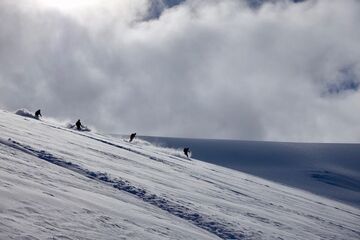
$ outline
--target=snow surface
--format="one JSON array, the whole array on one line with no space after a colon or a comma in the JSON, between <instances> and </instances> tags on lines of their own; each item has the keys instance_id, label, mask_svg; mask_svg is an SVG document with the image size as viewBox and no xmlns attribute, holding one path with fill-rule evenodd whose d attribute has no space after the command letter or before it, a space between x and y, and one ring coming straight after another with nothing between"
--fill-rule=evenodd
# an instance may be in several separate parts
<instances>
[{"instance_id":1,"label":"snow surface","mask_svg":"<svg viewBox=\"0 0 360 240\"><path fill-rule=\"evenodd\" d=\"M227 140L194 139L156 137L141 136L141 138L157 145L169 148L182 148L187 145L193 152L193 157L207 162L237 170L286 185L304 190L358 207L360 207L360 144L338 143L300 143L278 142Z\"/></svg>"},{"instance_id":2,"label":"snow surface","mask_svg":"<svg viewBox=\"0 0 360 240\"><path fill-rule=\"evenodd\" d=\"M240 172L196 160L183 158L177 150L162 149L138 140L131 144L123 140L92 132L81 132L69 129L53 123L31 119L0 110L0 239L252 239L360 239L360 210L354 207Z\"/></svg>"}]
</instances>

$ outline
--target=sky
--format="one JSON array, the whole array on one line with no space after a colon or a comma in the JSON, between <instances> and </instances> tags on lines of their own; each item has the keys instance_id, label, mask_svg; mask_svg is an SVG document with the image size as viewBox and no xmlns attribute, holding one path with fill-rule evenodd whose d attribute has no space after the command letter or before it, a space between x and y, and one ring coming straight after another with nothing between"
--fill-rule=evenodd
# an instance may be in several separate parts
<instances>
[{"instance_id":1,"label":"sky","mask_svg":"<svg viewBox=\"0 0 360 240\"><path fill-rule=\"evenodd\" d=\"M284 0L259 1L255 4L240 0L121 0L77 0L16 0L0 0L0 108L12 111L22 108L34 111L40 108L44 116L75 122L79 117L85 125L92 125L100 132L129 134L136 131L139 135L279 141L324 142L360 142L360 0L309 0L296 3Z\"/></svg>"}]
</instances>

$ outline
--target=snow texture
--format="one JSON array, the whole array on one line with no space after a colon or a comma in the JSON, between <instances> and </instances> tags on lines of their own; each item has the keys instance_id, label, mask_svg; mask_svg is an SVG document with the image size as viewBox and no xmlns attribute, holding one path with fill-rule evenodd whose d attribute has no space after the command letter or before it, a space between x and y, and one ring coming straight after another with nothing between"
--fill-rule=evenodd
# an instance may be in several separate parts
<instances>
[{"instance_id":1,"label":"snow texture","mask_svg":"<svg viewBox=\"0 0 360 240\"><path fill-rule=\"evenodd\" d=\"M139 136L143 139L160 146L165 146L169 149L184 146L188 146L193 150L194 158L200 159L207 162L237 170L286 185L312 192L316 194L352 205L356 207L360 207L360 144L352 143L298 143L251 141L229 140L191 139L157 137Z\"/></svg>"},{"instance_id":2,"label":"snow texture","mask_svg":"<svg viewBox=\"0 0 360 240\"><path fill-rule=\"evenodd\" d=\"M166 149L159 152L159 148L139 140L133 143L98 133L76 131L51 123L22 117L0 110L0 239L360 239L360 210L354 207L256 177L251 175L203 162L178 156L179 151ZM317 176L326 180L326 173L316 171Z\"/></svg>"}]
</instances>

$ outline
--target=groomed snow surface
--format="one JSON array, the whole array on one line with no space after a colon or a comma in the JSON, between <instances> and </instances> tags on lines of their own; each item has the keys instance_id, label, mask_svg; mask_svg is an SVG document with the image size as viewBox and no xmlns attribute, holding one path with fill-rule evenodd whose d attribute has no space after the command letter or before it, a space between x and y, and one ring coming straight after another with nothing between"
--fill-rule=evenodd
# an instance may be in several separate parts
<instances>
[{"instance_id":1,"label":"groomed snow surface","mask_svg":"<svg viewBox=\"0 0 360 240\"><path fill-rule=\"evenodd\" d=\"M45 120L41 121L0 110L0 239L307 239L360 239L360 209L240 172L196 160L183 158L179 152L164 150L140 140L130 144L124 140L90 132L79 132Z\"/></svg>"}]
</instances>

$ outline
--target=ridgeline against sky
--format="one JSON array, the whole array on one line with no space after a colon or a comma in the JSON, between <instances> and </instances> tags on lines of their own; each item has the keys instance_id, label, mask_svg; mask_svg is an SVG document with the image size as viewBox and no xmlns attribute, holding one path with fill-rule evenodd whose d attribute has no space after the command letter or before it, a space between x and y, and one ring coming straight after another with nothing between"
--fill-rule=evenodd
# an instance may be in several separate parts
<instances>
[{"instance_id":1,"label":"ridgeline against sky","mask_svg":"<svg viewBox=\"0 0 360 240\"><path fill-rule=\"evenodd\" d=\"M360 140L360 27L360 0L307 1L249 1L234 0L220 1L210 0L164 1L136 0L108 1L94 0L64 1L48 0L1 0L0 5L0 107L10 110L26 107L32 111L41 108L44 115L64 119L81 119L85 122L96 126L103 131L115 133L129 133L135 131L142 135L151 135L291 141L324 141L343 142Z\"/></svg>"}]
</instances>

